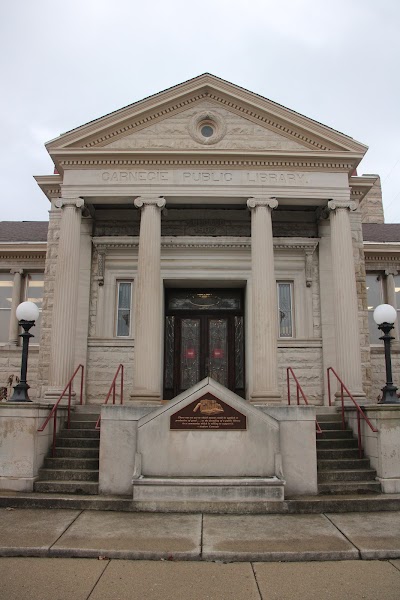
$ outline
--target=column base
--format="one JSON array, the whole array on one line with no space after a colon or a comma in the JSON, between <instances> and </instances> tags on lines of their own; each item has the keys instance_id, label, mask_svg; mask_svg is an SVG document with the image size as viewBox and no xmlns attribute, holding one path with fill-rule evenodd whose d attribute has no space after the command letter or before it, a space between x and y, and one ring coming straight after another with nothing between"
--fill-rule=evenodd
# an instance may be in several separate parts
<instances>
[{"instance_id":1,"label":"column base","mask_svg":"<svg viewBox=\"0 0 400 600\"><path fill-rule=\"evenodd\" d=\"M55 404L59 399L63 391L63 388L49 388L44 394L42 402L48 404ZM66 392L60 402L58 406L68 406L68 392ZM74 406L76 403L76 392L72 390L71 397L71 406Z\"/></svg>"},{"instance_id":2,"label":"column base","mask_svg":"<svg viewBox=\"0 0 400 600\"><path fill-rule=\"evenodd\" d=\"M162 398L159 393L153 391L139 390L133 390L129 396L129 403L133 403L137 404L138 403L148 405L161 405Z\"/></svg>"},{"instance_id":3,"label":"column base","mask_svg":"<svg viewBox=\"0 0 400 600\"><path fill-rule=\"evenodd\" d=\"M273 405L282 404L282 397L278 391L262 391L260 392L253 392L250 396L250 403L257 405Z\"/></svg>"},{"instance_id":4,"label":"column base","mask_svg":"<svg viewBox=\"0 0 400 600\"><path fill-rule=\"evenodd\" d=\"M370 404L374 404L375 402L370 400L363 391L354 391L356 392L351 392L354 399L360 406L362 406ZM353 407L355 406L351 398L344 392L344 407ZM334 407L341 407L341 396L340 392L336 392L335 394Z\"/></svg>"}]
</instances>

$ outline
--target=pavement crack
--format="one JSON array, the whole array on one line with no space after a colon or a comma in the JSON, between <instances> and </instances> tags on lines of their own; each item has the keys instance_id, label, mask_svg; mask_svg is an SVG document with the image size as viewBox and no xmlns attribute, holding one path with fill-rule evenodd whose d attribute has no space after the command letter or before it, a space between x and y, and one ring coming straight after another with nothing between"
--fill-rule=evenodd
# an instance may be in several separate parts
<instances>
[{"instance_id":1,"label":"pavement crack","mask_svg":"<svg viewBox=\"0 0 400 600\"><path fill-rule=\"evenodd\" d=\"M98 584L100 580L103 576L104 574L111 562L111 560L108 560L104 567L104 568L95 582L88 595L86 599L87 600L91 599L90 598L90 597Z\"/></svg>"},{"instance_id":2,"label":"pavement crack","mask_svg":"<svg viewBox=\"0 0 400 600\"><path fill-rule=\"evenodd\" d=\"M263 598L260 587L258 582L256 573L255 569L254 564L253 562L250 563L252 570L253 574L257 588L259 594L260 600L263 600Z\"/></svg>"},{"instance_id":3,"label":"pavement crack","mask_svg":"<svg viewBox=\"0 0 400 600\"><path fill-rule=\"evenodd\" d=\"M358 552L358 556L361 561L362 558L361 551L359 547L338 527L329 517L326 513L323 513L323 516L340 532L354 548L356 548Z\"/></svg>"},{"instance_id":4,"label":"pavement crack","mask_svg":"<svg viewBox=\"0 0 400 600\"><path fill-rule=\"evenodd\" d=\"M81 510L78 514L71 522L67 527L51 545L49 546L48 551L49 556L51 556L51 551L54 546L60 539L69 529L75 522L84 511L85 510Z\"/></svg>"}]
</instances>

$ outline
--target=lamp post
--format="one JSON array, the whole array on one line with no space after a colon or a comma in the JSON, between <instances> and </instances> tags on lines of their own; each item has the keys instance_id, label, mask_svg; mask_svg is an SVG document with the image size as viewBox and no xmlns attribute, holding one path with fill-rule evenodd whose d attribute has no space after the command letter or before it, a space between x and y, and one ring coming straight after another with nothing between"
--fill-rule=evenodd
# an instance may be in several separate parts
<instances>
[{"instance_id":1,"label":"lamp post","mask_svg":"<svg viewBox=\"0 0 400 600\"><path fill-rule=\"evenodd\" d=\"M386 384L382 389L382 398L379 404L400 404L400 400L397 396L397 387L393 384L392 377L391 352L390 347L391 340L396 338L391 336L389 332L393 329L397 316L397 312L391 305L383 304L376 308L373 314L374 321L377 323L378 327L384 335L378 339L382 339L384 343L386 372Z\"/></svg>"},{"instance_id":2,"label":"lamp post","mask_svg":"<svg viewBox=\"0 0 400 600\"><path fill-rule=\"evenodd\" d=\"M29 338L34 337L29 331L34 325L39 316L39 308L32 302L28 301L20 304L16 310L16 315L20 326L25 330L20 335L23 340L20 382L14 387L14 393L8 402L31 402L28 395L29 386L26 381L28 357Z\"/></svg>"}]
</instances>

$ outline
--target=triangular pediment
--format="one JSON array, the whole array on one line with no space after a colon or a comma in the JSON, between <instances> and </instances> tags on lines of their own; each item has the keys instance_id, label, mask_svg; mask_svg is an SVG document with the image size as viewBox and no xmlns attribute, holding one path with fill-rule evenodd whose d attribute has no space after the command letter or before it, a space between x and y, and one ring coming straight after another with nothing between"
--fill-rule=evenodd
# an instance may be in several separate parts
<instances>
[{"instance_id":1,"label":"triangular pediment","mask_svg":"<svg viewBox=\"0 0 400 600\"><path fill-rule=\"evenodd\" d=\"M143 152L178 151L210 153L243 152L301 154L305 152L324 152L331 153L346 152L362 156L368 148L349 137L258 95L209 74L205 74L119 110L64 134L47 144L48 151L55 157L61 154L105 152L118 154ZM223 133L219 140L201 140L195 131L197 120L209 114L218 128L218 134Z\"/></svg>"},{"instance_id":2,"label":"triangular pediment","mask_svg":"<svg viewBox=\"0 0 400 600\"><path fill-rule=\"evenodd\" d=\"M122 150L196 150L203 149L206 144L217 150L265 151L282 150L294 151L309 150L309 145L301 144L290 136L281 135L267 127L224 108L214 101L204 100L187 110L163 119L152 125L141 128L131 134L119 136L116 140L104 145L104 148ZM202 139L195 131L197 120L203 116L204 119L218 119L224 128L223 134L217 142L210 144L206 143L214 141L207 138Z\"/></svg>"}]
</instances>

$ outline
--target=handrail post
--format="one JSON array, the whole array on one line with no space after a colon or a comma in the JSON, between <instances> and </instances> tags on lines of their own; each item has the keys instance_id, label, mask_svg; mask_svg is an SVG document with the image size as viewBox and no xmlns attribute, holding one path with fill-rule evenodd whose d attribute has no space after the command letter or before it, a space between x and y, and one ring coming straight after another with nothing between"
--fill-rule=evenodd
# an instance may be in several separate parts
<instances>
[{"instance_id":1,"label":"handrail post","mask_svg":"<svg viewBox=\"0 0 400 600\"><path fill-rule=\"evenodd\" d=\"M55 455L56 437L57 419L57 408L54 413L53 426L53 434L52 453L52 457L56 456Z\"/></svg>"},{"instance_id":2,"label":"handrail post","mask_svg":"<svg viewBox=\"0 0 400 600\"><path fill-rule=\"evenodd\" d=\"M362 458L362 449L361 430L361 423L360 414L357 410L357 422L358 438L358 442L359 458Z\"/></svg>"},{"instance_id":3,"label":"handrail post","mask_svg":"<svg viewBox=\"0 0 400 600\"><path fill-rule=\"evenodd\" d=\"M80 393L80 405L84 404L83 403L83 389L84 371L84 367L85 366L81 365L81 376Z\"/></svg>"},{"instance_id":4,"label":"handrail post","mask_svg":"<svg viewBox=\"0 0 400 600\"><path fill-rule=\"evenodd\" d=\"M123 402L123 387L124 371L124 367L122 364L121 369L121 379L120 396L120 403L122 406Z\"/></svg>"},{"instance_id":5,"label":"handrail post","mask_svg":"<svg viewBox=\"0 0 400 600\"><path fill-rule=\"evenodd\" d=\"M287 380L288 398L288 405L292 404L291 403L290 386L289 368L287 368Z\"/></svg>"},{"instance_id":6,"label":"handrail post","mask_svg":"<svg viewBox=\"0 0 400 600\"><path fill-rule=\"evenodd\" d=\"M342 430L345 430L345 419L344 400L344 387L342 382L341 385L341 397L342 415Z\"/></svg>"},{"instance_id":7,"label":"handrail post","mask_svg":"<svg viewBox=\"0 0 400 600\"><path fill-rule=\"evenodd\" d=\"M70 418L71 408L72 390L72 382L69 383L68 392L68 410L67 425L67 429L70 429Z\"/></svg>"},{"instance_id":8,"label":"handrail post","mask_svg":"<svg viewBox=\"0 0 400 600\"><path fill-rule=\"evenodd\" d=\"M297 383L296 387L297 397L297 404L299 407L300 403L300 393L299 386Z\"/></svg>"},{"instance_id":9,"label":"handrail post","mask_svg":"<svg viewBox=\"0 0 400 600\"><path fill-rule=\"evenodd\" d=\"M328 390L329 406L332 406L331 397L330 377L330 368L328 368L327 371L327 378Z\"/></svg>"}]
</instances>

